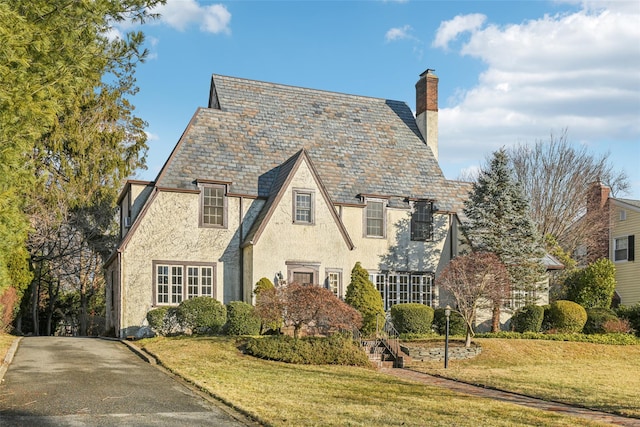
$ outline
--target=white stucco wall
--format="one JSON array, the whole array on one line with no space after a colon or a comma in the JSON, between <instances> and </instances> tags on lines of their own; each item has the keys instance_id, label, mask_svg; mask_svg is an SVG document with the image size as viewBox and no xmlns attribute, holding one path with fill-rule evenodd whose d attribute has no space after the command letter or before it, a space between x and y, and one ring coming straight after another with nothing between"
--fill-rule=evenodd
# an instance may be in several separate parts
<instances>
[{"instance_id":1,"label":"white stucco wall","mask_svg":"<svg viewBox=\"0 0 640 427\"><path fill-rule=\"evenodd\" d=\"M199 227L199 194L160 191L148 208L122 253L122 279L126 286L123 290L122 301L121 327L144 325L147 311L154 306L153 295L154 280L153 261L198 262L214 263L216 267L215 285L216 289L215 298L222 302L240 299L238 285L240 272L238 261L239 237L237 233L239 222L239 198L228 198L228 228L224 229Z\"/></svg>"}]
</instances>

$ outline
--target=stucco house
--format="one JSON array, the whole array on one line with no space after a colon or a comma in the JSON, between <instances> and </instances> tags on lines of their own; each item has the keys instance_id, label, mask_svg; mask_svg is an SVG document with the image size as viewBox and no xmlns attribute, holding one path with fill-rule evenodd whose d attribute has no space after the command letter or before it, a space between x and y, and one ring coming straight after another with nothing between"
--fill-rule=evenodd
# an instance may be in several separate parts
<instances>
[{"instance_id":1,"label":"stucco house","mask_svg":"<svg viewBox=\"0 0 640 427\"><path fill-rule=\"evenodd\" d=\"M237 300L252 302L255 283L264 276L276 283L297 282L326 286L340 297L344 296L353 266L359 261L368 270L388 309L396 303L417 302L438 307L441 296L436 282L440 270L458 253L461 243L459 214L471 184L446 180L438 164L438 77L429 69L420 76L416 86L416 117L405 102L316 90L213 74L207 108L198 108L154 182L128 180L119 198L121 242L105 265L107 282L107 323L121 338L134 334L144 324L147 310L164 305L176 305L188 297L207 295L226 303Z\"/></svg>"}]
</instances>

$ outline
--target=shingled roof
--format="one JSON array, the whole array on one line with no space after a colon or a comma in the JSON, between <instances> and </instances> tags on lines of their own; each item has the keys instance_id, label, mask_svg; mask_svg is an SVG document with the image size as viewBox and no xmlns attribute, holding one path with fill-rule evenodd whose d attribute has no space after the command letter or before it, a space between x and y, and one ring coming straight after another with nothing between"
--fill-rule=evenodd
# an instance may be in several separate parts
<instances>
[{"instance_id":1,"label":"shingled roof","mask_svg":"<svg viewBox=\"0 0 640 427\"><path fill-rule=\"evenodd\" d=\"M230 193L268 197L279 167L301 149L305 149L334 203L359 203L358 194L390 196L402 198L424 198L437 200L442 210L454 210L468 191L468 185L445 179L436 159L420 134L411 109L403 102L302 88L213 74L209 108L199 108L155 181L158 187L196 189L195 179L206 179L230 182Z\"/></svg>"}]
</instances>

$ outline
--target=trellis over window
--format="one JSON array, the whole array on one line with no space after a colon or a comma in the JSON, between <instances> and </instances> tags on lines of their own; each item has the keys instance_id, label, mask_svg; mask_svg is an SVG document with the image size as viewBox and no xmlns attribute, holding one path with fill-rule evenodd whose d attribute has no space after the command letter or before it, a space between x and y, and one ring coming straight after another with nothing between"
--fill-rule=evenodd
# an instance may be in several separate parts
<instances>
[{"instance_id":1,"label":"trellis over window","mask_svg":"<svg viewBox=\"0 0 640 427\"><path fill-rule=\"evenodd\" d=\"M154 305L177 305L184 300L200 296L215 297L215 264L211 263L190 262L180 261L153 261Z\"/></svg>"},{"instance_id":2,"label":"trellis over window","mask_svg":"<svg viewBox=\"0 0 640 427\"><path fill-rule=\"evenodd\" d=\"M435 210L434 202L430 200L417 200L412 203L411 228L411 241L428 241L433 239L433 214Z\"/></svg>"},{"instance_id":3,"label":"trellis over window","mask_svg":"<svg viewBox=\"0 0 640 427\"><path fill-rule=\"evenodd\" d=\"M226 195L228 183L205 180L198 180L197 183L200 190L200 212L199 225L202 227L227 228L227 199Z\"/></svg>"},{"instance_id":4,"label":"trellis over window","mask_svg":"<svg viewBox=\"0 0 640 427\"><path fill-rule=\"evenodd\" d=\"M433 273L427 272L385 272L369 274L370 279L382 297L385 311L391 308L393 305L401 303L417 303L427 305L433 307L437 306L436 292Z\"/></svg>"},{"instance_id":5,"label":"trellis over window","mask_svg":"<svg viewBox=\"0 0 640 427\"><path fill-rule=\"evenodd\" d=\"M628 236L620 237L613 239L614 261L634 261L635 257L635 235L630 235Z\"/></svg>"}]
</instances>

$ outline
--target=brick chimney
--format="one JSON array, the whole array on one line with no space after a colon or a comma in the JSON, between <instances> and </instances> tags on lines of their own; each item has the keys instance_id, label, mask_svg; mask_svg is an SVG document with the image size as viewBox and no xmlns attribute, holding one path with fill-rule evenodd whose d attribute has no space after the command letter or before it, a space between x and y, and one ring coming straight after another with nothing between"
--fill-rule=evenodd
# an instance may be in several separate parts
<instances>
[{"instance_id":1,"label":"brick chimney","mask_svg":"<svg viewBox=\"0 0 640 427\"><path fill-rule=\"evenodd\" d=\"M610 193L610 188L606 186L599 182L593 182L589 187L587 195L587 212L594 212L604 208L608 200Z\"/></svg>"},{"instance_id":2,"label":"brick chimney","mask_svg":"<svg viewBox=\"0 0 640 427\"><path fill-rule=\"evenodd\" d=\"M431 149L437 161L438 157L438 78L434 73L434 69L428 69L420 75L420 79L416 84L416 121L419 129L423 137L427 144Z\"/></svg>"}]
</instances>

